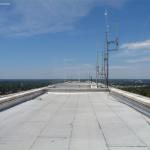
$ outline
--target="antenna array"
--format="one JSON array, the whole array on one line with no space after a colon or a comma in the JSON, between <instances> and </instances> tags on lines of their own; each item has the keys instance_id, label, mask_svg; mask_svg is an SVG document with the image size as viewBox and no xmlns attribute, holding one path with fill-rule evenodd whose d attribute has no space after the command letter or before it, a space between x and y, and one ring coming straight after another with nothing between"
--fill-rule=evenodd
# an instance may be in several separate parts
<instances>
[{"instance_id":1,"label":"antenna array","mask_svg":"<svg viewBox=\"0 0 150 150\"><path fill-rule=\"evenodd\" d=\"M108 12L109 11L105 10L105 15L104 13L105 17L105 23L106 27L105 36L105 47L103 53L103 58L104 56L103 61L104 62L102 68L102 75L103 75L105 80L105 84L108 89L109 85L109 52L112 51L117 51L119 48L119 38L117 37L116 36L115 40L109 40L109 32L108 17Z\"/></svg>"},{"instance_id":2,"label":"antenna array","mask_svg":"<svg viewBox=\"0 0 150 150\"><path fill-rule=\"evenodd\" d=\"M99 54L97 50L97 57L96 70L96 79L97 89L98 87L98 82L100 74L99 67L100 69L99 64Z\"/></svg>"}]
</instances>

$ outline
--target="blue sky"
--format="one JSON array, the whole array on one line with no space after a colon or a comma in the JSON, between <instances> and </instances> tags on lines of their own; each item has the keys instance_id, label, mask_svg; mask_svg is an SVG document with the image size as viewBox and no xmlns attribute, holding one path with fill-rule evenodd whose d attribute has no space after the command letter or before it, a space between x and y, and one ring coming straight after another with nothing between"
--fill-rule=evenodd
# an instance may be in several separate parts
<instances>
[{"instance_id":1,"label":"blue sky","mask_svg":"<svg viewBox=\"0 0 150 150\"><path fill-rule=\"evenodd\" d=\"M98 50L100 54L104 47L104 35L105 31L104 10L108 8L110 31L110 39L112 39L118 34L120 38L120 48L118 52L112 52L110 55L110 77L113 78L144 78L142 79L150 78L150 0L0 0L0 70L0 78L4 79L11 78L67 78L71 77L76 78L80 76L84 78L88 76L89 72L95 76L96 52ZM11 5L6 5L7 3Z\"/></svg>"}]
</instances>

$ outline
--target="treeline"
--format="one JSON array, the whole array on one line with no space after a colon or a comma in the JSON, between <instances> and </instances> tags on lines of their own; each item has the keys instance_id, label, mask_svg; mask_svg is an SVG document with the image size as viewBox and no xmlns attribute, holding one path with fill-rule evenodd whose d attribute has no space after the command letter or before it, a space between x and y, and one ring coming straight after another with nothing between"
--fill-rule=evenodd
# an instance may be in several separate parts
<instances>
[{"instance_id":1,"label":"treeline","mask_svg":"<svg viewBox=\"0 0 150 150\"><path fill-rule=\"evenodd\" d=\"M148 79L110 79L109 81L111 86L132 86L130 87L135 86L150 86L150 80Z\"/></svg>"},{"instance_id":2,"label":"treeline","mask_svg":"<svg viewBox=\"0 0 150 150\"><path fill-rule=\"evenodd\" d=\"M148 97L150 97L150 86L146 86L148 87L121 87L120 89L134 93L142 95Z\"/></svg>"},{"instance_id":3,"label":"treeline","mask_svg":"<svg viewBox=\"0 0 150 150\"><path fill-rule=\"evenodd\" d=\"M30 90L31 89L40 88L46 86L47 86L54 83L54 81L46 80L0 80L0 95L2 95L14 93L22 91Z\"/></svg>"}]
</instances>

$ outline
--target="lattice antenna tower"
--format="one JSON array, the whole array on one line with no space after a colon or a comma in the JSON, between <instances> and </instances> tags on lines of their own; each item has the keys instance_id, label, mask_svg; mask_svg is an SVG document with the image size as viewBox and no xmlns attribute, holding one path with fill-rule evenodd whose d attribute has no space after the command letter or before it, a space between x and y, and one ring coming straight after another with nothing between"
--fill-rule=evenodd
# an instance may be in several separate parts
<instances>
[{"instance_id":1,"label":"lattice antenna tower","mask_svg":"<svg viewBox=\"0 0 150 150\"><path fill-rule=\"evenodd\" d=\"M109 52L111 51L115 51L119 49L119 37L116 37L115 40L109 40L109 32L108 17L108 12L109 11L105 10L105 15L104 13L105 17L105 24L106 28L105 35L105 41L104 56L104 70L105 84L108 89L109 86Z\"/></svg>"},{"instance_id":2,"label":"lattice antenna tower","mask_svg":"<svg viewBox=\"0 0 150 150\"><path fill-rule=\"evenodd\" d=\"M97 55L96 68L96 81L97 87L98 89L98 85L100 73L99 68L100 70L99 61L99 52L97 50Z\"/></svg>"}]
</instances>

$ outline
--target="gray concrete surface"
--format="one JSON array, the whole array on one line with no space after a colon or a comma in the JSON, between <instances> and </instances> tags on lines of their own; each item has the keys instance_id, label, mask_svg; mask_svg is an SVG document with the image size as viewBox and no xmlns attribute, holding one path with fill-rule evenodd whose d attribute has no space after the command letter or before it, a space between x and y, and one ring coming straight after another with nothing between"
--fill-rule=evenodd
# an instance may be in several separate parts
<instances>
[{"instance_id":1,"label":"gray concrete surface","mask_svg":"<svg viewBox=\"0 0 150 150\"><path fill-rule=\"evenodd\" d=\"M49 92L34 100L26 102L17 106L7 110L0 113L0 150L150 150L150 119L144 116L138 112L124 104L120 103L113 97L106 92L63 93L55 92Z\"/></svg>"},{"instance_id":2,"label":"gray concrete surface","mask_svg":"<svg viewBox=\"0 0 150 150\"><path fill-rule=\"evenodd\" d=\"M95 82L92 82L92 83L88 81L84 82L72 81L73 82L69 82L59 83L54 85L48 88L49 91L52 92L96 92L101 91L105 92L110 90L109 89L101 86L100 82L99 85L98 89L97 86Z\"/></svg>"}]
</instances>

